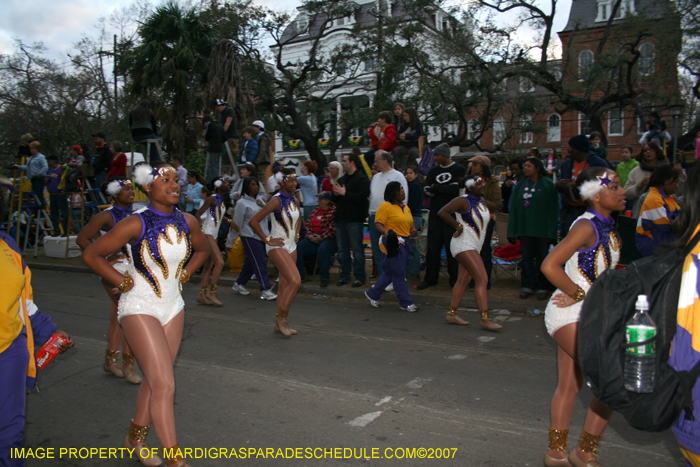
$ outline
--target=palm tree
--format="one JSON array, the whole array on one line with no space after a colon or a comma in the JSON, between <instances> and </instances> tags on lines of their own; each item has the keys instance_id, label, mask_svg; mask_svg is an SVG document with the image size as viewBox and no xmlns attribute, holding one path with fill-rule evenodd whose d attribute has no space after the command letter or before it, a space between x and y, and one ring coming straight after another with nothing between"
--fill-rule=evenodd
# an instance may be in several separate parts
<instances>
[{"instance_id":1,"label":"palm tree","mask_svg":"<svg viewBox=\"0 0 700 467\"><path fill-rule=\"evenodd\" d=\"M189 129L192 118L196 113L196 109L202 109L202 90L206 84L210 63L211 48L218 36L211 26L201 21L198 13L192 8L183 7L172 1L157 8L140 27L138 33L141 43L123 55L122 67L131 78L130 92L139 97L148 97L161 103L160 108L156 110L156 115L163 123L161 134L167 149L170 153L187 154L187 149L192 147L196 137Z\"/></svg>"}]
</instances>

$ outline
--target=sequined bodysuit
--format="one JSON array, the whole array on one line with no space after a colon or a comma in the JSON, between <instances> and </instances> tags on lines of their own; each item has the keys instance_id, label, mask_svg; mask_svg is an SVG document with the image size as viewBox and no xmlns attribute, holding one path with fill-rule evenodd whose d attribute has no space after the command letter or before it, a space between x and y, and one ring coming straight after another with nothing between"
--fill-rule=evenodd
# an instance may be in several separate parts
<instances>
[{"instance_id":1,"label":"sequined bodysuit","mask_svg":"<svg viewBox=\"0 0 700 467\"><path fill-rule=\"evenodd\" d=\"M134 212L142 220L142 233L137 241L128 243L126 247L130 259L129 272L134 282L134 287L120 297L118 308L120 321L125 316L136 314L144 314L153 316L160 320L161 324L165 325L185 307L181 294L180 274L192 254L188 223L184 214L175 208L173 214L163 213L150 206Z\"/></svg>"},{"instance_id":2,"label":"sequined bodysuit","mask_svg":"<svg viewBox=\"0 0 700 467\"><path fill-rule=\"evenodd\" d=\"M117 223L133 214L133 210L130 205L128 209L119 207L119 206L115 204L103 210L112 214L113 219L113 223L112 227L105 230L101 230L101 235L103 235L114 228ZM128 266L129 262L126 248L122 248L121 252L113 255L110 259L110 263L116 270L122 274L125 274L128 270Z\"/></svg>"},{"instance_id":3,"label":"sequined bodysuit","mask_svg":"<svg viewBox=\"0 0 700 467\"><path fill-rule=\"evenodd\" d=\"M456 238L453 237L450 244L450 251L453 257L462 252L470 250L474 250L480 252L486 236L487 227L490 220L490 213L483 198L474 196L469 193L463 196L469 204L468 210L457 214L456 219L463 228L461 235Z\"/></svg>"},{"instance_id":4,"label":"sequined bodysuit","mask_svg":"<svg viewBox=\"0 0 700 467\"><path fill-rule=\"evenodd\" d=\"M586 213L580 216L574 223L584 220L591 222L596 232L596 242L592 247L576 251L565 264L565 271L571 280L587 292L595 280L604 270L616 267L620 254L620 241L614 229L614 222L612 218L606 219L593 209L589 208ZM565 325L579 321L580 313L583 302L578 302L568 307L560 308L553 303L553 297L563 292L557 289L553 294L545 310L545 323L549 334L553 335L559 329Z\"/></svg>"},{"instance_id":5,"label":"sequined bodysuit","mask_svg":"<svg viewBox=\"0 0 700 467\"><path fill-rule=\"evenodd\" d=\"M202 229L205 234L217 238L221 220L223 219L225 211L225 207L223 203L223 197L218 194L214 194L214 203L209 208L209 209L202 214Z\"/></svg>"},{"instance_id":6,"label":"sequined bodysuit","mask_svg":"<svg viewBox=\"0 0 700 467\"><path fill-rule=\"evenodd\" d=\"M280 201L281 205L279 209L273 212L270 236L272 238L282 238L284 241L284 246L280 247L266 245L266 251L268 252L273 249L278 248L285 248L290 254L296 250L296 243L295 238L298 225L300 221L300 209L293 194L288 195L280 191L275 195Z\"/></svg>"}]
</instances>

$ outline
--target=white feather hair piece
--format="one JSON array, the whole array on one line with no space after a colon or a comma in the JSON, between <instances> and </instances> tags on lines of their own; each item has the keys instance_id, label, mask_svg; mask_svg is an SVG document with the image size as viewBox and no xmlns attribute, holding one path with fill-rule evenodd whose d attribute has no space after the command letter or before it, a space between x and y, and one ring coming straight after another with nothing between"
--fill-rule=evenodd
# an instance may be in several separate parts
<instances>
[{"instance_id":1,"label":"white feather hair piece","mask_svg":"<svg viewBox=\"0 0 700 467\"><path fill-rule=\"evenodd\" d=\"M598 179L590 180L583 183L579 188L579 192L582 199L592 199L602 191L606 186L600 183Z\"/></svg>"},{"instance_id":2,"label":"white feather hair piece","mask_svg":"<svg viewBox=\"0 0 700 467\"><path fill-rule=\"evenodd\" d=\"M473 178L469 178L465 183L465 188L468 189L469 189L476 185L476 184L479 179L479 177L471 177Z\"/></svg>"},{"instance_id":3,"label":"white feather hair piece","mask_svg":"<svg viewBox=\"0 0 700 467\"><path fill-rule=\"evenodd\" d=\"M214 183L214 187L217 188L221 187L223 184L223 180L221 179L217 179Z\"/></svg>"},{"instance_id":4,"label":"white feather hair piece","mask_svg":"<svg viewBox=\"0 0 700 467\"><path fill-rule=\"evenodd\" d=\"M275 180L276 180L278 184L281 184L283 182L284 178L284 174L280 171L275 174Z\"/></svg>"},{"instance_id":5,"label":"white feather hair piece","mask_svg":"<svg viewBox=\"0 0 700 467\"><path fill-rule=\"evenodd\" d=\"M106 192L110 195L115 196L121 191L122 187L122 183L120 183L120 181L115 180L110 182L109 183L106 188Z\"/></svg>"},{"instance_id":6,"label":"white feather hair piece","mask_svg":"<svg viewBox=\"0 0 700 467\"><path fill-rule=\"evenodd\" d=\"M153 170L149 165L143 164L135 168L134 173L134 181L142 186L146 186L152 184L154 180Z\"/></svg>"}]
</instances>

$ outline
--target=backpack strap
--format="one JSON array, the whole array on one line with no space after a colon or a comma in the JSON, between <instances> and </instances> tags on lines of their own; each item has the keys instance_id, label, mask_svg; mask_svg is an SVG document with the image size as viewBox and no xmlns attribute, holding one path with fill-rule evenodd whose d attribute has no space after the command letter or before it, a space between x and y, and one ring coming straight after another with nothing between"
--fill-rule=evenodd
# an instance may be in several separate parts
<instances>
[{"instance_id":1,"label":"backpack strap","mask_svg":"<svg viewBox=\"0 0 700 467\"><path fill-rule=\"evenodd\" d=\"M687 256L693 250L700 240L700 231L694 236L693 236L686 246L685 251L685 256Z\"/></svg>"}]
</instances>

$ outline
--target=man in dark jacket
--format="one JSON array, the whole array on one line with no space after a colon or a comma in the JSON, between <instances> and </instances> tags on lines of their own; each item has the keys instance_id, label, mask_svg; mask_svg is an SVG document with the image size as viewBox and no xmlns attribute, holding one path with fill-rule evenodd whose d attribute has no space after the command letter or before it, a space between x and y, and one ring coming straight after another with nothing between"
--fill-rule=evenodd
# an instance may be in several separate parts
<instances>
[{"instance_id":1,"label":"man in dark jacket","mask_svg":"<svg viewBox=\"0 0 700 467\"><path fill-rule=\"evenodd\" d=\"M258 154L256 159L257 171L257 179L264 184L268 177L266 171L271 161L271 140L265 131L264 124L261 120L257 120L252 123L252 127L255 129L256 133L255 137L258 143Z\"/></svg>"},{"instance_id":2,"label":"man in dark jacket","mask_svg":"<svg viewBox=\"0 0 700 467\"><path fill-rule=\"evenodd\" d=\"M455 230L441 220L438 216L438 211L453 199L458 196L460 191L459 180L466 176L466 169L461 165L451 161L451 151L449 145L442 143L434 149L436 165L428 172L424 189L427 196L431 197L428 225L427 251L425 267L425 275L423 280L417 287L420 291L438 283L442 248L445 247L446 251L450 287L455 285L458 275L458 263L452 256L450 250L450 243Z\"/></svg>"},{"instance_id":3,"label":"man in dark jacket","mask_svg":"<svg viewBox=\"0 0 700 467\"><path fill-rule=\"evenodd\" d=\"M96 153L94 159L95 187L92 188L99 188L105 181L111 167L111 163L113 156L110 150L110 146L106 142L106 138L104 132L98 132L92 135L96 148Z\"/></svg>"},{"instance_id":4,"label":"man in dark jacket","mask_svg":"<svg viewBox=\"0 0 700 467\"><path fill-rule=\"evenodd\" d=\"M235 110L231 107L228 107L228 103L222 99L215 99L215 110L220 113L220 123L224 130L230 147L232 160L237 160L239 149L239 140L238 127Z\"/></svg>"},{"instance_id":5,"label":"man in dark jacket","mask_svg":"<svg viewBox=\"0 0 700 467\"><path fill-rule=\"evenodd\" d=\"M347 154L343 156L342 164L345 175L339 179L333 187L333 200L336 204L335 222L336 226L336 238L338 245L338 252L341 265L340 279L337 285L342 286L350 282L351 261L350 252L352 251L354 259L353 269L355 280L352 284L353 287L360 287L366 282L365 259L363 240L363 224L368 215L370 188L370 181L361 169L361 162L357 154Z\"/></svg>"},{"instance_id":6,"label":"man in dark jacket","mask_svg":"<svg viewBox=\"0 0 700 467\"><path fill-rule=\"evenodd\" d=\"M207 147L207 154L205 178L207 183L219 177L219 162L223 149L223 143L226 139L225 132L221 124L213 120L211 116L205 116L203 119L204 128L203 132Z\"/></svg>"},{"instance_id":7,"label":"man in dark jacket","mask_svg":"<svg viewBox=\"0 0 700 467\"><path fill-rule=\"evenodd\" d=\"M577 176L584 170L589 167L601 167L610 168L609 164L603 159L599 157L592 151L588 137L584 133L573 137L568 141L570 157L563 162L561 168L561 174L562 180L557 183L557 189L566 195L571 190L576 188L571 185L576 181ZM571 226L576 219L586 211L585 203L573 201L567 195L567 205L562 216L562 239L566 236Z\"/></svg>"}]
</instances>

